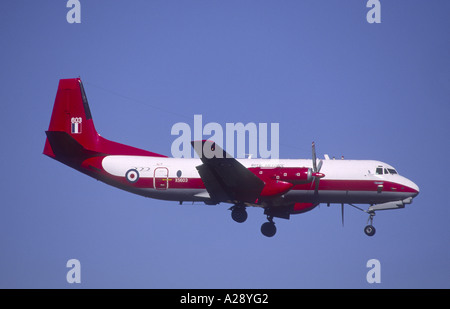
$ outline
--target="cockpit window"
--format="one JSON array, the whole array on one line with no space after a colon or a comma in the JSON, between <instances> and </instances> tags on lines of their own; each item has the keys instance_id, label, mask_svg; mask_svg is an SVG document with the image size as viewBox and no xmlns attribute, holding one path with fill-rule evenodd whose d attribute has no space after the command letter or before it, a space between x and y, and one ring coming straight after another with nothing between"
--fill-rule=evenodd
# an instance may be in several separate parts
<instances>
[{"instance_id":1,"label":"cockpit window","mask_svg":"<svg viewBox=\"0 0 450 309\"><path fill-rule=\"evenodd\" d=\"M392 168L385 168L382 166L380 166L376 168L376 175L390 174L393 175L398 174L396 170Z\"/></svg>"},{"instance_id":2,"label":"cockpit window","mask_svg":"<svg viewBox=\"0 0 450 309\"><path fill-rule=\"evenodd\" d=\"M396 170L394 169L389 169L391 168L388 169L389 173L393 175L398 174Z\"/></svg>"}]
</instances>

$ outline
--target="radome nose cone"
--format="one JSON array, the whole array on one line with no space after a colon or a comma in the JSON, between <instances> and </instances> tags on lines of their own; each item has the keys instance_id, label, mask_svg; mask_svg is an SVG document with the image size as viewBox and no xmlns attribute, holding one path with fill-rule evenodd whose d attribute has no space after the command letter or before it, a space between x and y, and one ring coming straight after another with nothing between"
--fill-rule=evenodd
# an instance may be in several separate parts
<instances>
[{"instance_id":1,"label":"radome nose cone","mask_svg":"<svg viewBox=\"0 0 450 309\"><path fill-rule=\"evenodd\" d=\"M414 194L413 197L415 197L419 194L420 190L418 186L418 185L411 181L410 181L409 185L408 185L411 189L415 191L415 192L412 193Z\"/></svg>"},{"instance_id":2,"label":"radome nose cone","mask_svg":"<svg viewBox=\"0 0 450 309\"><path fill-rule=\"evenodd\" d=\"M419 194L420 190L417 184L416 184L412 181L411 180L404 177L402 177L401 183L405 186L406 192L408 192L410 196L415 197Z\"/></svg>"}]
</instances>

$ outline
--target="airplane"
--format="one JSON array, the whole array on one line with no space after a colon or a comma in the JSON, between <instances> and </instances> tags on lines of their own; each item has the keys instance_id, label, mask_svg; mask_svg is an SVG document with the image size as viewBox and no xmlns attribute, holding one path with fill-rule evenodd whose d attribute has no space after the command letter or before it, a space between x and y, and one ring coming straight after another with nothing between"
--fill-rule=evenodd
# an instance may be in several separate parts
<instances>
[{"instance_id":1,"label":"airplane","mask_svg":"<svg viewBox=\"0 0 450 309\"><path fill-rule=\"evenodd\" d=\"M261 225L261 231L264 236L271 237L277 233L274 218L290 219L291 215L305 213L322 204L341 204L342 224L344 223L344 205L349 205L368 214L368 225L363 229L366 235L373 236L376 230L373 224L373 219L377 211L403 208L419 194L419 187L412 181L398 174L395 168L383 162L371 160L334 160L325 155L324 159L317 160L314 141L312 145L312 159L235 159L214 142L209 140L192 141L192 145L199 158L174 158L111 141L99 135L96 131L81 78L60 79L46 138L43 154L102 182L135 194L156 199L182 202L202 202L208 205L223 203L231 204L231 218L240 224L248 218L246 207L258 207L263 209L268 220ZM353 204L365 204L370 205L367 210Z\"/></svg>"}]
</instances>

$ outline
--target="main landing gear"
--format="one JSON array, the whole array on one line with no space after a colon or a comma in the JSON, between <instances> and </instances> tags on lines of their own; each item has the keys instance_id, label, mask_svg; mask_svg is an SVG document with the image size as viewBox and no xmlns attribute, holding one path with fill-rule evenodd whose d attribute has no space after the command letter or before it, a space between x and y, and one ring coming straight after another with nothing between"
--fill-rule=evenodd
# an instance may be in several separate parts
<instances>
[{"instance_id":1,"label":"main landing gear","mask_svg":"<svg viewBox=\"0 0 450 309\"><path fill-rule=\"evenodd\" d=\"M273 217L271 216L267 216L268 222L263 223L261 227L261 231L264 236L269 237L273 237L276 233L277 230L274 222L273 221Z\"/></svg>"},{"instance_id":2,"label":"main landing gear","mask_svg":"<svg viewBox=\"0 0 450 309\"><path fill-rule=\"evenodd\" d=\"M242 223L246 221L248 217L248 215L246 211L245 206L241 205L235 205L230 208L231 212L232 210L231 216L234 221L240 223Z\"/></svg>"},{"instance_id":3,"label":"main landing gear","mask_svg":"<svg viewBox=\"0 0 450 309\"><path fill-rule=\"evenodd\" d=\"M243 223L247 220L248 216L246 209L244 205L235 205L230 208L231 212L231 216L234 221L239 223ZM273 216L268 215L267 218L268 222L263 223L261 227L261 231L264 236L269 237L273 237L276 233L276 227L274 222L273 221Z\"/></svg>"}]
</instances>

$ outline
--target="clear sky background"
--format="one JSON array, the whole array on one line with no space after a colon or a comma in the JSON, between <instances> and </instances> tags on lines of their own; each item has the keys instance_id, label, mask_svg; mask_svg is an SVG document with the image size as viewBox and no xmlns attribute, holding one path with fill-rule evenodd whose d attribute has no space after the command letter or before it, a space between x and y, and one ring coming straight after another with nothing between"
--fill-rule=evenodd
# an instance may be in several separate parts
<instances>
[{"instance_id":1,"label":"clear sky background","mask_svg":"<svg viewBox=\"0 0 450 309\"><path fill-rule=\"evenodd\" d=\"M153 1L81 1L81 25L66 22L66 1L27 1L7 0L0 3L0 117L2 132L0 231L0 287L107 288L450 288L449 172L450 58L450 2L445 0L419 1L381 1L381 24L368 24L366 0L276 1L221 0ZM346 208L344 229L341 225L340 205L323 205L305 214L292 216L290 220L275 219L278 235L269 239L260 234L260 226L266 219L261 209L248 209L248 221L240 225L230 218L229 205L208 206L184 204L147 199L108 186L44 156L42 152L59 79L79 77L83 80L97 130L106 138L170 156L172 126L179 121L193 125L194 114L203 114L203 122L280 123L280 158L311 158L311 141L316 141L318 156L328 155L353 159L375 159L391 164L403 175L419 185L421 194L403 210L379 212L373 221L378 233L370 239L363 231L368 216L350 207ZM66 262L73 257L81 262L81 285L71 285L66 282ZM381 284L367 284L368 259L378 259L381 264Z\"/></svg>"}]
</instances>

